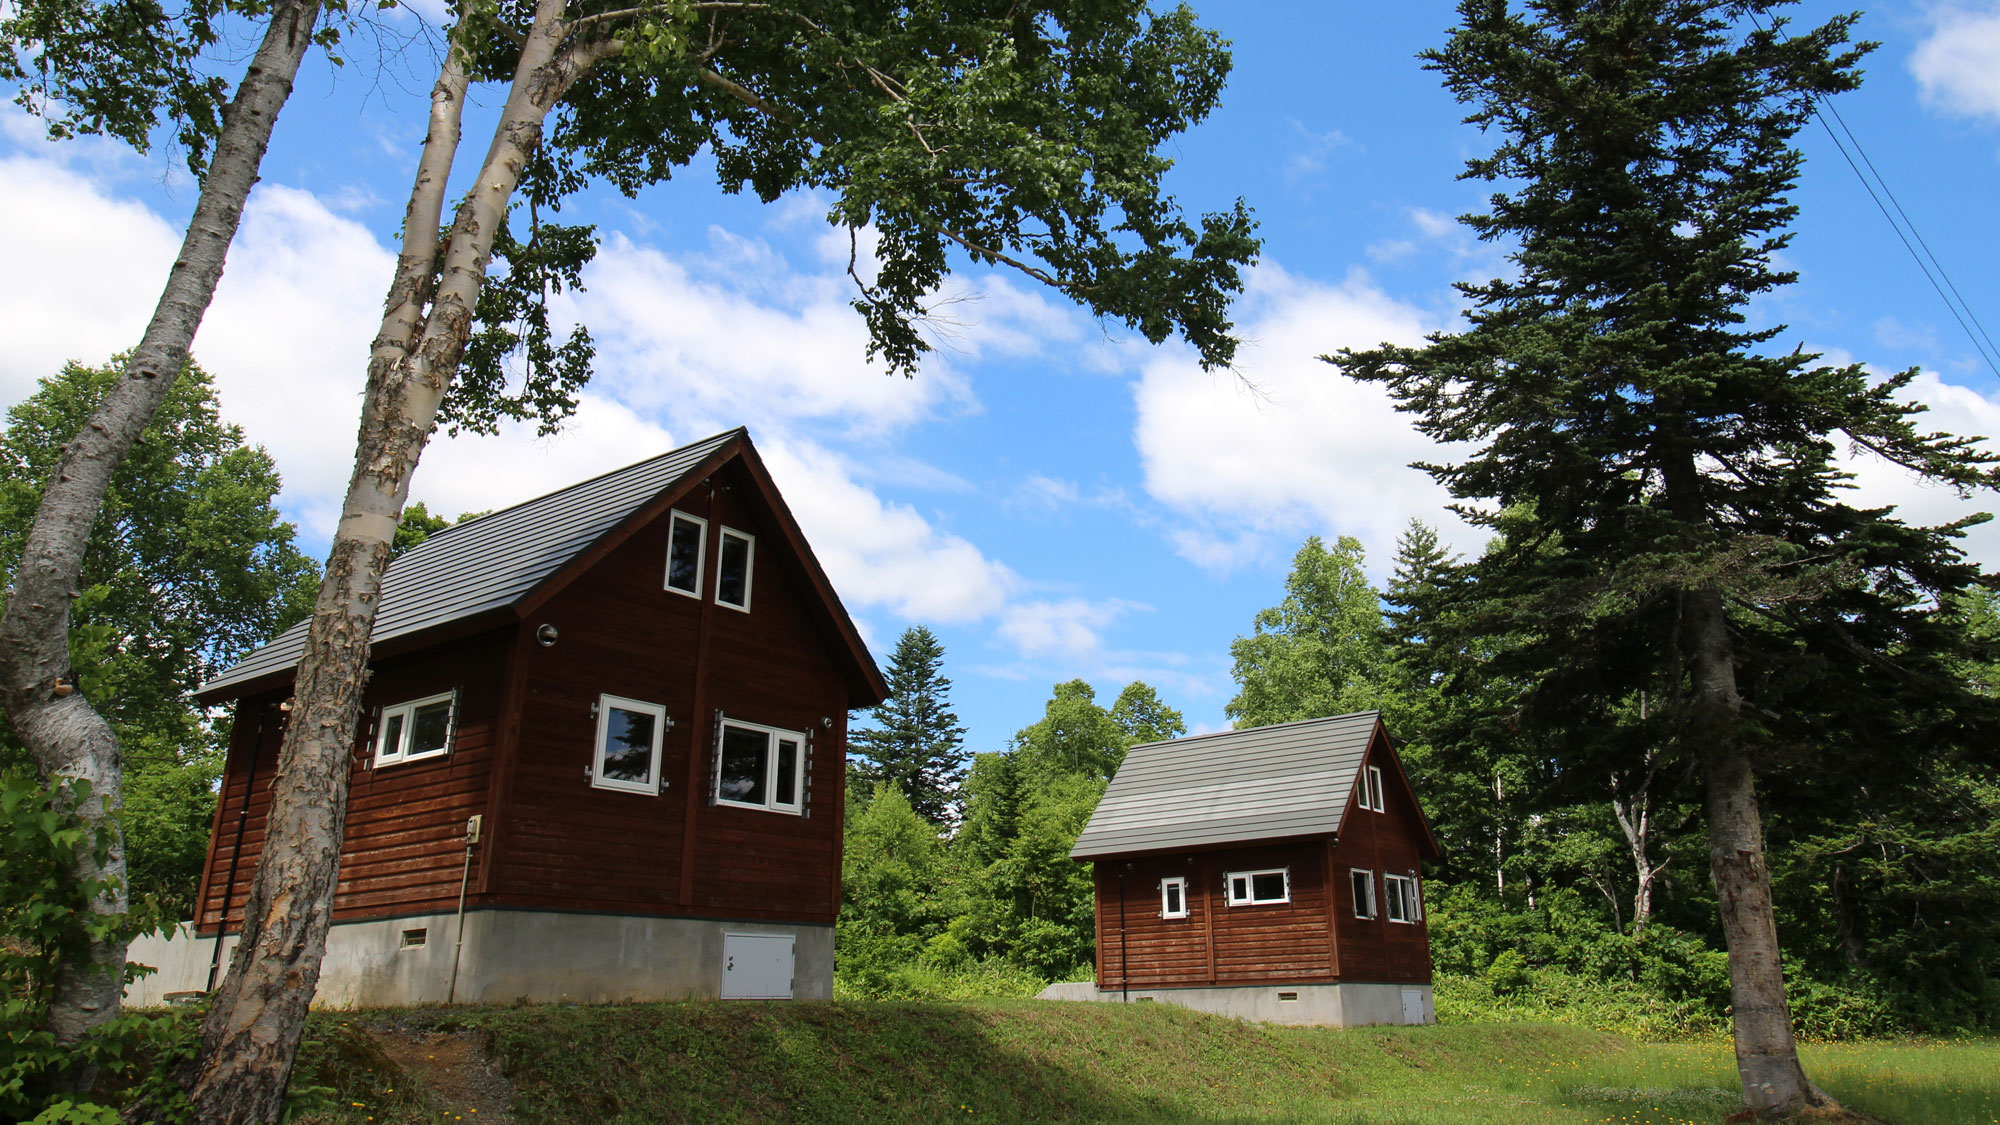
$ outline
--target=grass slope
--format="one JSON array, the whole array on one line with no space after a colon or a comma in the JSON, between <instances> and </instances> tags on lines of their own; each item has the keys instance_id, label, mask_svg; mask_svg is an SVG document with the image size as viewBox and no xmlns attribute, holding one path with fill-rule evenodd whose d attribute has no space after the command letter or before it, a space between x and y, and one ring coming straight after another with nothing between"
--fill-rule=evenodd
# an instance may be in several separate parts
<instances>
[{"instance_id":1,"label":"grass slope","mask_svg":"<svg viewBox=\"0 0 2000 1125\"><path fill-rule=\"evenodd\" d=\"M422 1060L407 1068L380 1046L478 1035L511 1081L515 1122L723 1122L825 1125L853 1122L1339 1122L1353 1125L1718 1122L1739 1106L1727 1044L1641 1044L1580 1028L1510 1024L1336 1030L1270 1027L1192 1013L1172 1006L1017 1002L744 1004L709 1002L601 1007L551 1007L321 1015L299 1081L335 1088L339 1096L308 1119L329 1125L490 1120L426 1084ZM2000 1044L1978 1042L1814 1048L1807 1064L1821 1084L1854 1107L1900 1125L2000 1123Z\"/></svg>"}]
</instances>

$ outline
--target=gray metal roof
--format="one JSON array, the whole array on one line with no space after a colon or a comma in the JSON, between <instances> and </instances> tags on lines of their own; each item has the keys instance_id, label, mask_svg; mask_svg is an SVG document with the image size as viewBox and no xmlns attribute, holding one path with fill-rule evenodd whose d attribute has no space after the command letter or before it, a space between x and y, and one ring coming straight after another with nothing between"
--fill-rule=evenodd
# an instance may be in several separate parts
<instances>
[{"instance_id":1,"label":"gray metal roof","mask_svg":"<svg viewBox=\"0 0 2000 1125\"><path fill-rule=\"evenodd\" d=\"M1070 854L1075 859L1338 832L1380 712L1365 712L1134 746L1127 755Z\"/></svg>"},{"instance_id":2,"label":"gray metal roof","mask_svg":"<svg viewBox=\"0 0 2000 1125\"><path fill-rule=\"evenodd\" d=\"M384 575L371 643L375 644L512 605L727 443L745 432L739 428L441 531L393 560ZM300 622L201 687L203 695L294 668L302 655L309 622Z\"/></svg>"}]
</instances>

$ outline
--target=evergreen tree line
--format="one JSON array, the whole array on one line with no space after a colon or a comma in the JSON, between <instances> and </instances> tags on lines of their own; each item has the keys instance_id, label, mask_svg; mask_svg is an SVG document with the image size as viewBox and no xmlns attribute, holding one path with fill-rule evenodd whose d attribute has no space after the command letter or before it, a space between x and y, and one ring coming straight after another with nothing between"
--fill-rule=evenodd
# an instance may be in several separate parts
<instances>
[{"instance_id":1,"label":"evergreen tree line","mask_svg":"<svg viewBox=\"0 0 2000 1125\"><path fill-rule=\"evenodd\" d=\"M1460 997L1501 1006L1530 994L1588 993L1595 1003L1632 1006L1637 1025L1661 1029L1723 1028L1730 1004L1727 964L1707 862L1699 780L1670 745L1634 751L1629 768L1571 769L1524 725L1524 687L1477 674L1510 639L1493 637L1468 650L1441 622L1470 566L1444 550L1434 529L1414 521L1399 541L1385 589L1371 583L1359 541L1308 539L1294 557L1281 600L1230 645L1237 692L1225 711L1238 728L1379 708L1446 854L1425 873L1435 967ZM891 696L854 735L837 956L842 991L869 996L948 996L1031 992L1047 981L1089 977L1094 959L1090 869L1067 854L1129 747L1186 733L1182 717L1143 682L1127 686L1108 709L1081 679L1056 685L1041 717L1016 733L1003 751L965 756L937 637L921 626L904 634L890 661ZM1771 772L1761 792L1794 1020L1821 1035L1991 1027L2000 991L2000 778L1958 762L1952 747L1913 743L1885 728L1881 775L1858 783L1809 761ZM1977 592L1956 602L1951 620L1976 637L2000 638L2000 603ZM1635 696L1604 735L1640 747L1662 703ZM1985 694L2000 686L2000 666L1965 663L1964 679Z\"/></svg>"}]
</instances>

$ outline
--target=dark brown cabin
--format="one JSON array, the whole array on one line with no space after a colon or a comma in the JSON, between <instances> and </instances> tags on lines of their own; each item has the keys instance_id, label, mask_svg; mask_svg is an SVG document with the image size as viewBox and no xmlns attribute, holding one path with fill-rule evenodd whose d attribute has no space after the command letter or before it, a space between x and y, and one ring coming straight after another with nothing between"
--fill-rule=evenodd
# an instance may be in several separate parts
<instances>
[{"instance_id":1,"label":"dark brown cabin","mask_svg":"<svg viewBox=\"0 0 2000 1125\"><path fill-rule=\"evenodd\" d=\"M1423 910L1421 862L1441 854L1376 711L1145 744L1131 749L1070 855L1095 867L1097 968L1095 985L1059 986L1046 995L1107 1000L1158 1000L1265 1021L1338 1025L1433 1022L1429 945Z\"/></svg>"},{"instance_id":2,"label":"dark brown cabin","mask_svg":"<svg viewBox=\"0 0 2000 1125\"><path fill-rule=\"evenodd\" d=\"M739 429L443 531L393 561L384 580L361 721L355 733L348 817L320 1000L340 1004L830 995L839 883L846 715L885 696L882 678L749 440ZM258 650L203 689L203 702L235 706L235 724L194 928L203 939L235 933L263 842L269 793L304 626Z\"/></svg>"}]
</instances>

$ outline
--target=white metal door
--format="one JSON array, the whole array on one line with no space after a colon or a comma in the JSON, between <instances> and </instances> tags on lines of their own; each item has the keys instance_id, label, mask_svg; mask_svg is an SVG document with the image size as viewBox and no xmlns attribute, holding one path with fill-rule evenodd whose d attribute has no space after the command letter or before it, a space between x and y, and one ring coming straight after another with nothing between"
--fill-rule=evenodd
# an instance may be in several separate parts
<instances>
[{"instance_id":1,"label":"white metal door","mask_svg":"<svg viewBox=\"0 0 2000 1125\"><path fill-rule=\"evenodd\" d=\"M1425 1023L1422 992L1418 989L1402 989L1401 994L1403 1017L1402 1022L1406 1025L1421 1025Z\"/></svg>"},{"instance_id":2,"label":"white metal door","mask_svg":"<svg viewBox=\"0 0 2000 1125\"><path fill-rule=\"evenodd\" d=\"M793 994L794 958L794 935L785 934L752 933L724 933L724 963L720 996L726 999L791 999Z\"/></svg>"}]
</instances>

